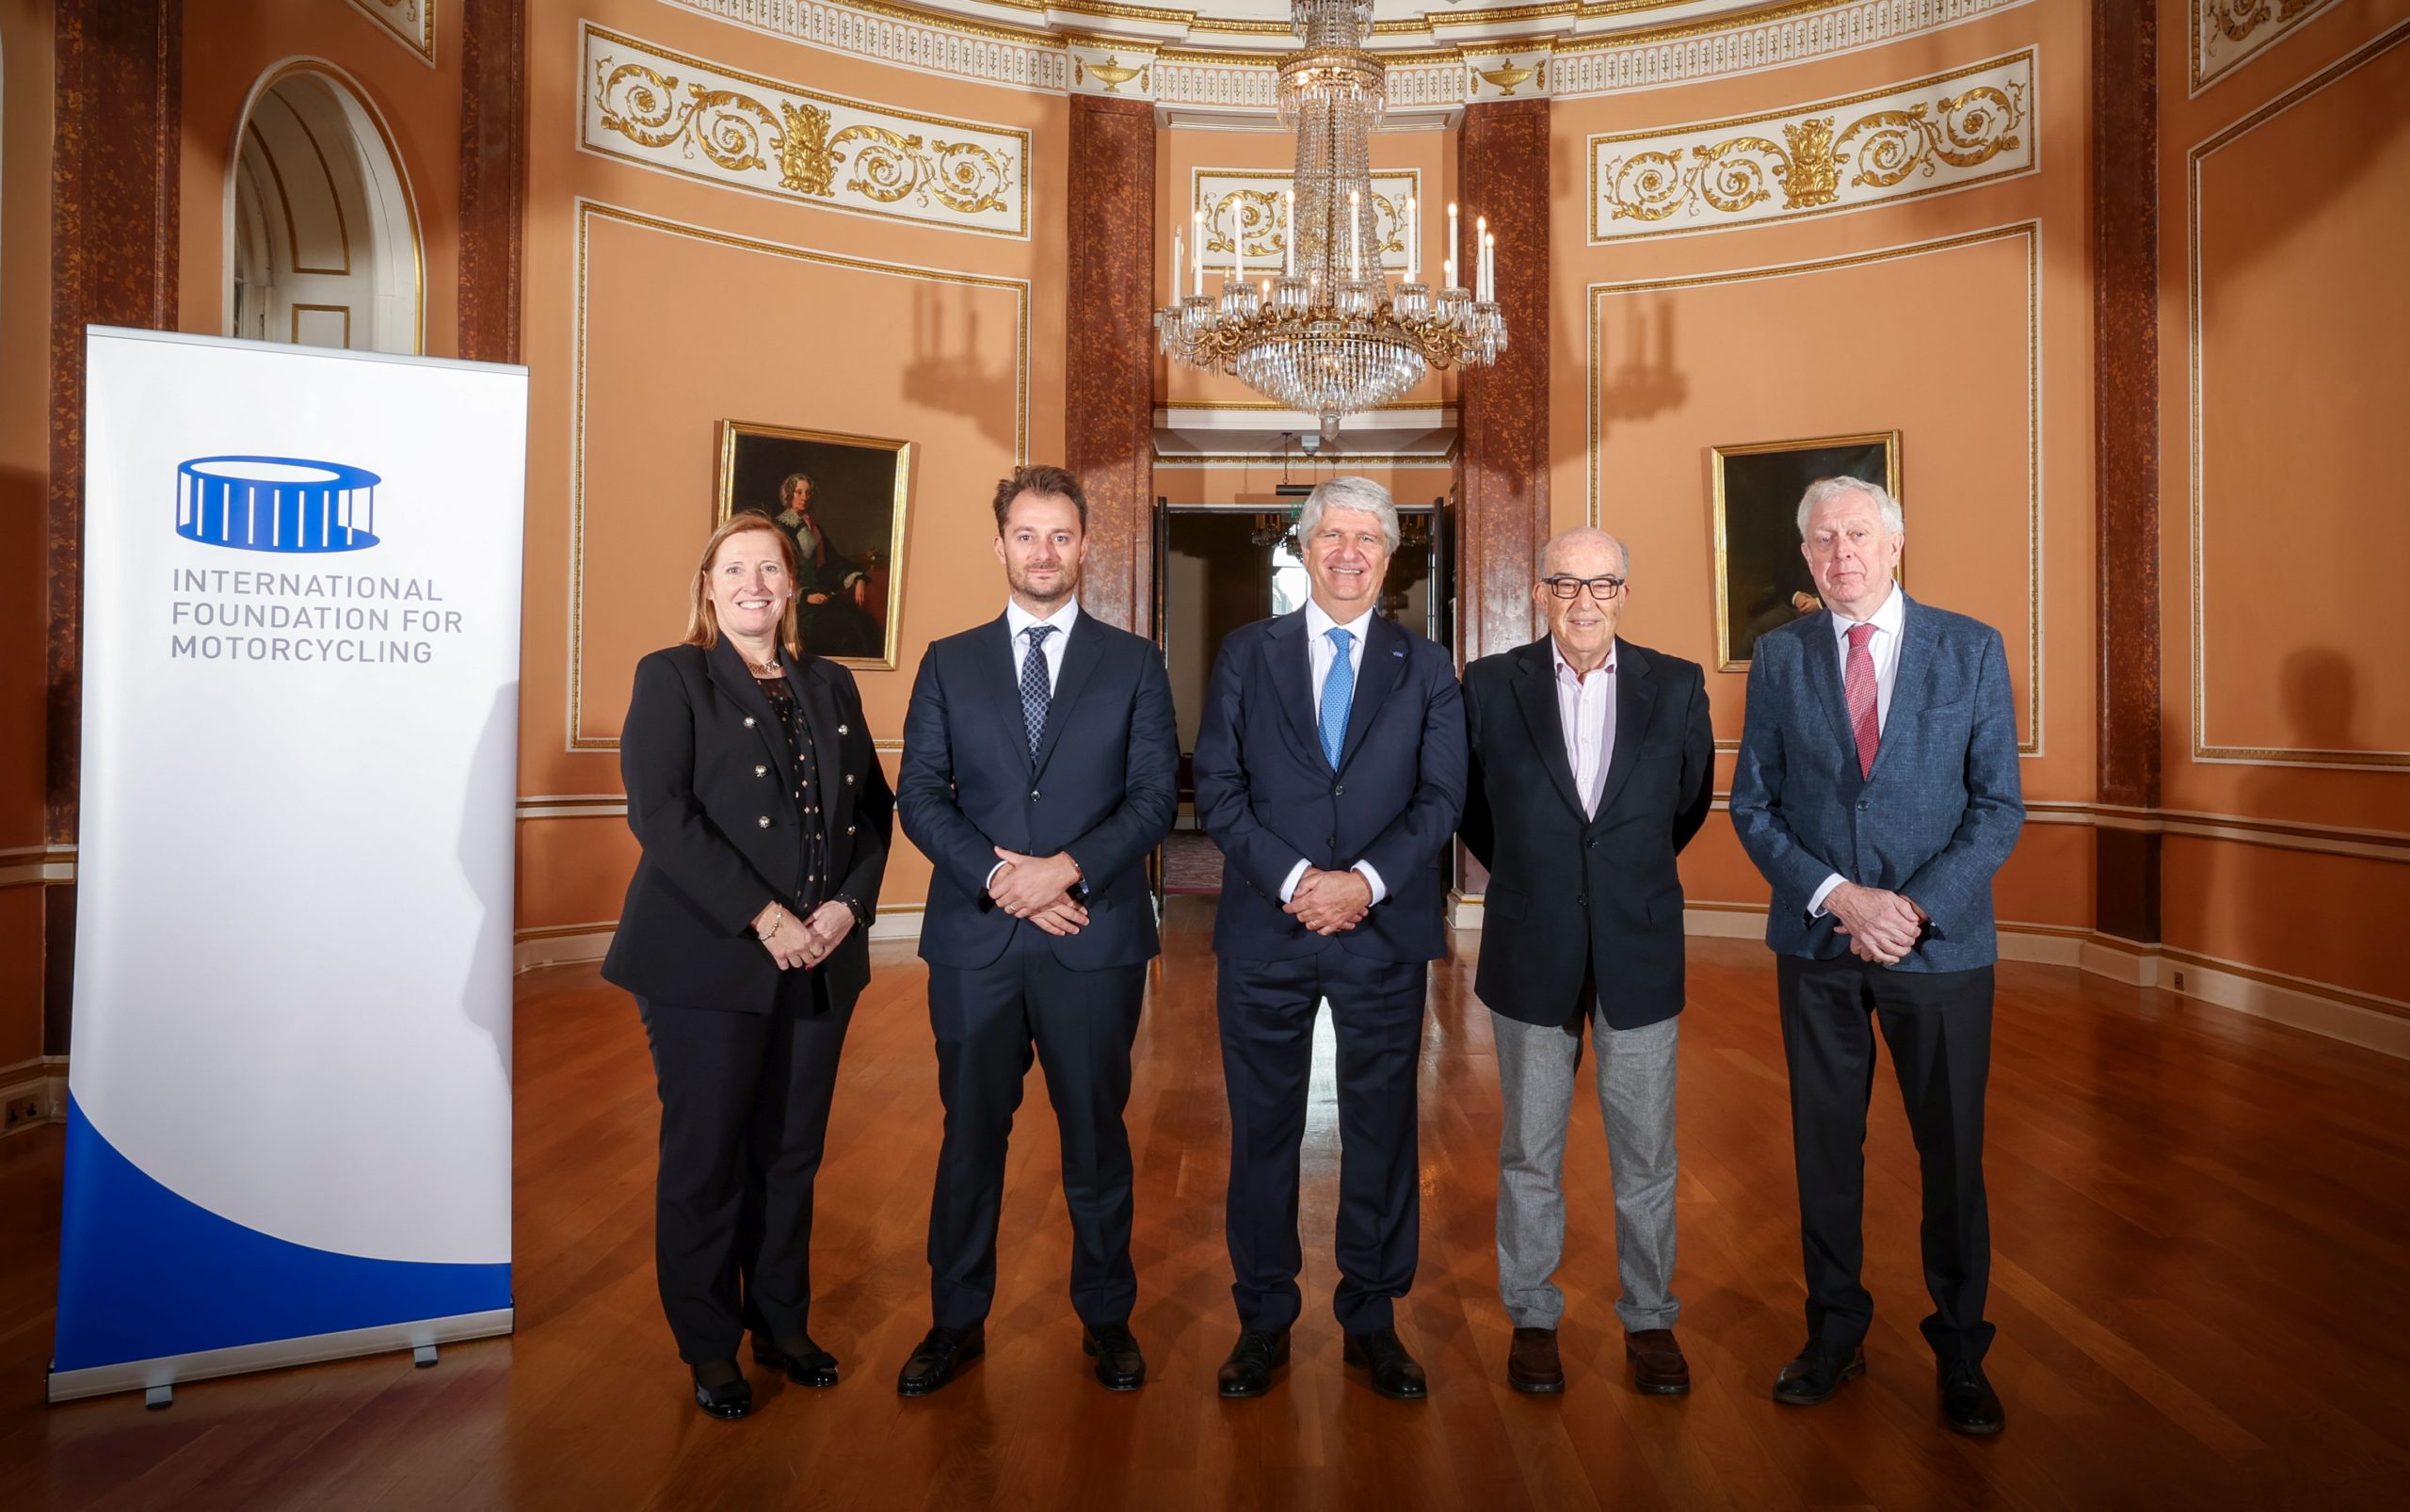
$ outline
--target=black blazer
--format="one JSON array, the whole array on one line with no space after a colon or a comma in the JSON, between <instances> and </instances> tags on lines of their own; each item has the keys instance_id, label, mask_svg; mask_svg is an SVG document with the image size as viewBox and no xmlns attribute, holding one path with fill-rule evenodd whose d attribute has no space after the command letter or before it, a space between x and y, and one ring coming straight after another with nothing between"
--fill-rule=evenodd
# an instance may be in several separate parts
<instances>
[{"instance_id":1,"label":"black blazer","mask_svg":"<svg viewBox=\"0 0 2410 1512\"><path fill-rule=\"evenodd\" d=\"M1339 768L1335 775L1320 746L1303 609L1241 628L1224 639L1192 761L1197 813L1226 857L1214 937L1216 953L1250 959L1283 959L1317 951L1326 942L1284 911L1279 890L1299 859L1333 871L1369 861L1389 893L1354 929L1331 938L1367 958L1397 962L1432 960L1446 954L1444 859L1466 793L1467 749L1462 700L1448 651L1377 614L1368 628Z\"/></svg>"},{"instance_id":2,"label":"black blazer","mask_svg":"<svg viewBox=\"0 0 2410 1512\"><path fill-rule=\"evenodd\" d=\"M711 649L677 645L640 661L619 748L630 826L643 849L603 970L605 979L652 1002L766 1013L775 1004L781 972L751 929L752 921L773 899L792 905L801 861L802 831L788 778L790 758L774 712L734 648L724 639ZM851 897L875 914L891 837L893 802L849 670L808 655L787 663L820 777L834 883L827 895ZM816 972L832 1004L848 1006L869 980L867 928L858 925Z\"/></svg>"},{"instance_id":3,"label":"black blazer","mask_svg":"<svg viewBox=\"0 0 2410 1512\"><path fill-rule=\"evenodd\" d=\"M993 963L1020 930L1036 928L1000 910L985 889L998 845L1035 857L1068 851L1082 870L1081 896L1091 920L1076 936L1046 938L1059 962L1077 971L1136 964L1159 953L1158 931L1144 862L1171 829L1177 807L1178 735L1168 682L1158 648L1082 610L1068 633L1037 756L1031 759L1017 677L1016 649L1004 617L931 644L921 661L908 714L896 800L906 833L934 863L919 953L932 963L969 970Z\"/></svg>"},{"instance_id":4,"label":"black blazer","mask_svg":"<svg viewBox=\"0 0 2410 1512\"><path fill-rule=\"evenodd\" d=\"M1475 990L1486 1005L1508 1018L1534 1024L1562 1024L1578 1010L1584 973L1594 970L1606 1021L1617 1030L1640 1027L1679 1014L1684 1000L1683 896L1675 859L1704 824L1711 803L1712 739L1700 666L1617 639L1615 740L1595 819L1583 814L1564 745L1550 638L1545 635L1525 647L1472 662L1464 679L1474 770L1461 834L1468 847L1490 872Z\"/></svg>"}]
</instances>

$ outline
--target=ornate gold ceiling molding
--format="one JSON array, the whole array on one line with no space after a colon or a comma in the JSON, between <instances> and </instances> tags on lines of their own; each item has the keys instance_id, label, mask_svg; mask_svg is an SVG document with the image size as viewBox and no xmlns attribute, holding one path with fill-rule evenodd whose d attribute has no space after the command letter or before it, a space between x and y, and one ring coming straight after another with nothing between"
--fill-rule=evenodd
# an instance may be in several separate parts
<instances>
[{"instance_id":1,"label":"ornate gold ceiling molding","mask_svg":"<svg viewBox=\"0 0 2410 1512\"><path fill-rule=\"evenodd\" d=\"M348 0L351 5L432 67L436 61L435 13L438 0Z\"/></svg>"},{"instance_id":2,"label":"ornate gold ceiling molding","mask_svg":"<svg viewBox=\"0 0 2410 1512\"><path fill-rule=\"evenodd\" d=\"M584 70L580 145L588 151L671 173L826 208L1025 239L1030 232L1026 177L1030 136L1024 131L908 112L819 92L702 60L587 23L582 25Z\"/></svg>"},{"instance_id":3,"label":"ornate gold ceiling molding","mask_svg":"<svg viewBox=\"0 0 2410 1512\"><path fill-rule=\"evenodd\" d=\"M1191 169L1190 209L1206 214L1206 261L1209 274L1229 265L1234 228L1245 237L1245 254L1253 271L1270 272L1288 247L1279 201L1293 185L1294 170L1200 168ZM1408 199L1421 197L1421 172L1416 169L1383 169L1371 174L1378 263L1385 272L1403 272L1407 263L1403 236L1404 208ZM1423 226L1426 258L1429 251L1431 221L1426 214Z\"/></svg>"},{"instance_id":4,"label":"ornate gold ceiling molding","mask_svg":"<svg viewBox=\"0 0 2410 1512\"><path fill-rule=\"evenodd\" d=\"M2303 23L2331 7L2336 0L2190 0L2190 93L2196 96L2225 73L2266 49Z\"/></svg>"},{"instance_id":5,"label":"ornate gold ceiling molding","mask_svg":"<svg viewBox=\"0 0 2410 1512\"><path fill-rule=\"evenodd\" d=\"M1660 23L1647 18L1688 0L1549 0L1536 4L1459 11L1435 7L1416 19L1389 19L1374 25L1374 49L1390 68L1390 105L1407 110L1448 107L1504 94L1475 82L1471 67L1529 66L1539 53L1554 54L1541 75L1548 94L1562 97L1642 89L1742 73L1884 43L2027 5L2032 0L1789 0ZM980 0L975 14L895 0L659 0L667 5L829 51L977 82L1057 93L1075 90L1073 47L1146 51L1155 60L1143 95L1165 105L1245 111L1272 109L1276 58L1293 46L1293 36L1280 21L1201 16L1195 10L1118 4L1114 0ZM996 11L1031 18L1026 24L991 18ZM1114 51L1115 67L1132 60Z\"/></svg>"},{"instance_id":6,"label":"ornate gold ceiling molding","mask_svg":"<svg viewBox=\"0 0 2410 1512\"><path fill-rule=\"evenodd\" d=\"M1658 235L1695 233L1856 209L1967 187L2032 171L2038 159L2032 108L2034 52L2027 51L1890 88L1759 115L1655 132L1590 137L1591 245Z\"/></svg>"}]
</instances>

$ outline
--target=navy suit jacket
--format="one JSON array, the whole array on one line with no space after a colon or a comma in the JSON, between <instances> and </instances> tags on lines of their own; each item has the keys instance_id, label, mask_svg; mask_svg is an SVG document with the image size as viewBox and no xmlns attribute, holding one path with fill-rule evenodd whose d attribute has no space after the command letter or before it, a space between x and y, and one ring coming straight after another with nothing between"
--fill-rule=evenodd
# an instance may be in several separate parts
<instances>
[{"instance_id":1,"label":"navy suit jacket","mask_svg":"<svg viewBox=\"0 0 2410 1512\"><path fill-rule=\"evenodd\" d=\"M1997 631L1974 619L1907 600L1891 702L1872 775L1860 779L1831 614L1818 613L1761 635L1751 653L1745 721L1728 804L1741 842L1773 887L1766 942L1779 954L1835 959L1849 950L1831 915L1811 921L1806 911L1814 892L1829 875L1904 894L1931 917L1919 945L1894 969L1933 973L1980 968L1997 959L1991 878L2012 852L2023 821L2015 712L2002 639Z\"/></svg>"},{"instance_id":2,"label":"navy suit jacket","mask_svg":"<svg viewBox=\"0 0 2410 1512\"><path fill-rule=\"evenodd\" d=\"M1283 910L1280 889L1298 860L1333 871L1368 861L1389 893L1354 929L1330 938L1368 958L1397 962L1435 960L1446 953L1444 860L1465 800L1468 753L1462 698L1447 651L1376 614L1369 624L1339 768L1334 772L1319 743L1304 610L1245 626L1224 639L1193 757L1197 811L1226 859L1214 936L1216 953L1249 959L1281 959L1312 953L1327 942Z\"/></svg>"},{"instance_id":3,"label":"navy suit jacket","mask_svg":"<svg viewBox=\"0 0 2410 1512\"><path fill-rule=\"evenodd\" d=\"M1158 931L1144 862L1170 831L1178 803L1178 732L1161 652L1150 642L1101 621L1084 609L1068 633L1037 756L1032 760L1017 678L1015 646L1004 617L931 644L920 664L906 720L896 808L906 832L934 864L918 953L932 963L967 970L989 965L1001 957L1018 931L1037 929L998 909L985 887L999 846L1036 857L1068 851L1083 871L1080 895L1091 920L1076 936L1046 937L1062 965L1086 971L1144 962L1159 952Z\"/></svg>"}]
</instances>

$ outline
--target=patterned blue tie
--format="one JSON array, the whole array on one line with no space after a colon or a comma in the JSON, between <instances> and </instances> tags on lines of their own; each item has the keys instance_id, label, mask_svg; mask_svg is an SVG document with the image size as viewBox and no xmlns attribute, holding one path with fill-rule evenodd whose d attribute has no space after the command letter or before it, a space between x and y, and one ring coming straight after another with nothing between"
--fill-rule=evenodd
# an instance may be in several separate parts
<instances>
[{"instance_id":1,"label":"patterned blue tie","mask_svg":"<svg viewBox=\"0 0 2410 1512\"><path fill-rule=\"evenodd\" d=\"M1354 635L1344 628L1333 627L1328 633L1337 652L1323 687L1319 715L1319 736L1326 757L1335 772L1339 767L1351 710L1355 675L1349 655Z\"/></svg>"},{"instance_id":2,"label":"patterned blue tie","mask_svg":"<svg viewBox=\"0 0 2410 1512\"><path fill-rule=\"evenodd\" d=\"M1029 643L1021 669L1020 693L1030 753L1034 761L1038 751L1051 700L1051 687L1044 646L1047 637L1054 633L1057 627L1042 623L1030 626L1023 633Z\"/></svg>"}]
</instances>

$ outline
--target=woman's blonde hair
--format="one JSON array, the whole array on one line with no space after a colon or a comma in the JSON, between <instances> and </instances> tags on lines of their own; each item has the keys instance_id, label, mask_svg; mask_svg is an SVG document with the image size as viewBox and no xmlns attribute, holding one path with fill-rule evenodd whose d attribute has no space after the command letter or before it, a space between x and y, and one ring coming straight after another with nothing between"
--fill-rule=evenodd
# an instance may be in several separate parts
<instances>
[{"instance_id":1,"label":"woman's blonde hair","mask_svg":"<svg viewBox=\"0 0 2410 1512\"><path fill-rule=\"evenodd\" d=\"M803 653L799 636L799 605L801 598L795 548L792 538L765 515L747 511L732 513L706 540L699 566L690 585L690 616L684 643L708 649L719 641L720 630L709 584L713 564L723 542L736 536L751 532L766 533L777 540L792 590L780 619L779 639L789 655L800 657Z\"/></svg>"}]
</instances>

